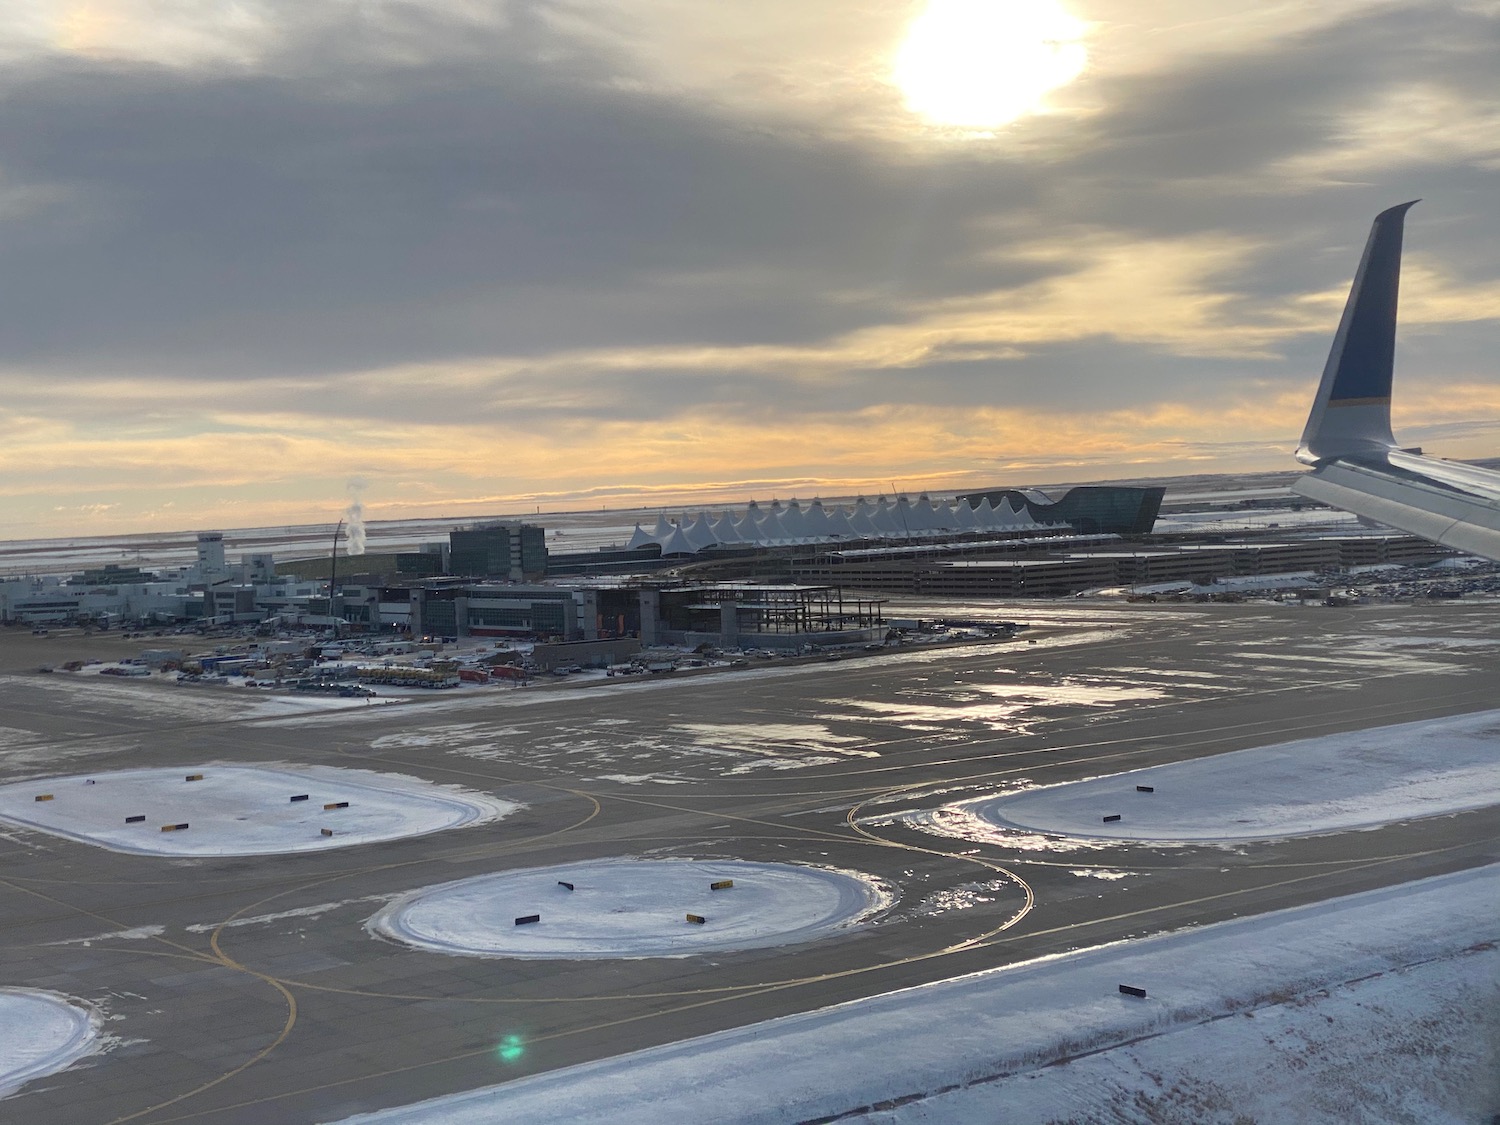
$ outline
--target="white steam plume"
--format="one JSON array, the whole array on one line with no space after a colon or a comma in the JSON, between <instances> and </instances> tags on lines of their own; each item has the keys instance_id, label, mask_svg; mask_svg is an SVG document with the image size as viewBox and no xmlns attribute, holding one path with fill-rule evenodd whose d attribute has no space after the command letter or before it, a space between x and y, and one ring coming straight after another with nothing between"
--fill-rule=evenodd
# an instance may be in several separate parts
<instances>
[{"instance_id":1,"label":"white steam plume","mask_svg":"<svg viewBox=\"0 0 1500 1125\"><path fill-rule=\"evenodd\" d=\"M361 478L353 478L347 484L346 488L350 496L350 501L344 513L347 525L346 546L347 555L364 555L366 547L366 534L362 496L368 482Z\"/></svg>"}]
</instances>

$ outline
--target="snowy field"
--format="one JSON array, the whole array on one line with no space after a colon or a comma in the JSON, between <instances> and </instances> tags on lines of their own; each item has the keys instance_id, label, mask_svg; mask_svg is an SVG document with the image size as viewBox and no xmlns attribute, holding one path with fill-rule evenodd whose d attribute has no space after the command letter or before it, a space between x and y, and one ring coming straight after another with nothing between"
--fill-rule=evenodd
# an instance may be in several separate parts
<instances>
[{"instance_id":1,"label":"snowy field","mask_svg":"<svg viewBox=\"0 0 1500 1125\"><path fill-rule=\"evenodd\" d=\"M1322 509L1296 510L1288 508L1239 510L1207 510L1199 512L1175 512L1157 517L1153 529L1156 534L1189 533L1204 534L1246 530L1327 528L1332 531L1347 532L1361 527L1357 517L1349 513Z\"/></svg>"},{"instance_id":2,"label":"snowy field","mask_svg":"<svg viewBox=\"0 0 1500 1125\"><path fill-rule=\"evenodd\" d=\"M791 944L829 936L889 907L893 897L869 876L821 867L725 860L646 860L614 858L488 875L420 889L390 904L367 923L371 932L424 949L459 955L530 958L626 958L682 956L700 952ZM733 887L713 891L711 883L732 880ZM541 921L517 925L515 919L535 915ZM705 919L702 923L689 922L689 914Z\"/></svg>"},{"instance_id":3,"label":"snowy field","mask_svg":"<svg viewBox=\"0 0 1500 1125\"><path fill-rule=\"evenodd\" d=\"M887 1123L1199 1123L1286 1122L1333 1125L1355 1122L1470 1123L1488 1119L1500 1103L1495 1053L1500 1037L1500 866L1491 866L1326 902L984 972L347 1120L342 1125L484 1125L497 1120L658 1125L661 1120L786 1123L824 1117ZM1146 989L1144 1000L1119 993L1120 983Z\"/></svg>"},{"instance_id":4,"label":"snowy field","mask_svg":"<svg viewBox=\"0 0 1500 1125\"><path fill-rule=\"evenodd\" d=\"M518 804L479 793L429 783L416 778L361 770L281 765L256 766L218 765L139 769L37 779L0 786L0 820L123 852L181 857L268 854L321 850L424 834L500 818L518 809ZM163 831L168 825L187 825L182 830ZM324 808L348 801L345 808ZM201 773L202 780L185 780Z\"/></svg>"},{"instance_id":5,"label":"snowy field","mask_svg":"<svg viewBox=\"0 0 1500 1125\"><path fill-rule=\"evenodd\" d=\"M1318 737L961 803L963 811L997 826L1073 837L1163 841L1233 841L1325 833L1453 813L1500 803L1500 710ZM1137 786L1150 786L1154 792L1137 792Z\"/></svg>"},{"instance_id":6,"label":"snowy field","mask_svg":"<svg viewBox=\"0 0 1500 1125\"><path fill-rule=\"evenodd\" d=\"M13 1093L28 1081L63 1070L95 1048L97 1035L89 1012L57 994L31 989L0 988L0 1098Z\"/></svg>"}]
</instances>

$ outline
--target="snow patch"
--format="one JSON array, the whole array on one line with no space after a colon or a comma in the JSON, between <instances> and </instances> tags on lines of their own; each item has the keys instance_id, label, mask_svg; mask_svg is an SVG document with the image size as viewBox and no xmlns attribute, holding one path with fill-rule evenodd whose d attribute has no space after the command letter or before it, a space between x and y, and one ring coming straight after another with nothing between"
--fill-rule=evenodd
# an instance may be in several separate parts
<instances>
[{"instance_id":1,"label":"snow patch","mask_svg":"<svg viewBox=\"0 0 1500 1125\"><path fill-rule=\"evenodd\" d=\"M406 776L338 767L268 765L217 765L137 769L38 779L0 786L0 819L120 852L181 857L270 854L322 850L424 834L499 819L521 807L518 803ZM169 825L187 825L186 829L164 830ZM324 808L346 802L347 808ZM145 820L126 823L134 815Z\"/></svg>"},{"instance_id":2,"label":"snow patch","mask_svg":"<svg viewBox=\"0 0 1500 1125\"><path fill-rule=\"evenodd\" d=\"M1454 813L1500 803L1500 710L1322 736L966 802L967 809L982 819L1006 827L1081 838L1220 842L1318 834Z\"/></svg>"},{"instance_id":3,"label":"snow patch","mask_svg":"<svg viewBox=\"0 0 1500 1125\"><path fill-rule=\"evenodd\" d=\"M46 943L52 946L82 945L86 947L97 941L110 940L142 940L158 936L165 932L165 927L161 925L146 925L133 928L99 934L84 938L78 938Z\"/></svg>"},{"instance_id":4,"label":"snow patch","mask_svg":"<svg viewBox=\"0 0 1500 1125\"><path fill-rule=\"evenodd\" d=\"M3 988L0 992L0 1098L9 1095L31 1080L60 1071L96 1049L97 1032L94 1015L82 1002L59 994L35 989Z\"/></svg>"},{"instance_id":5,"label":"snow patch","mask_svg":"<svg viewBox=\"0 0 1500 1125\"><path fill-rule=\"evenodd\" d=\"M259 915L234 918L224 922L191 924L183 928L189 933L207 933L222 929L264 924L294 918L315 918L339 908L352 905L389 901L394 895L382 894L330 902Z\"/></svg>"},{"instance_id":6,"label":"snow patch","mask_svg":"<svg viewBox=\"0 0 1500 1125\"><path fill-rule=\"evenodd\" d=\"M675 785L690 784L690 780L655 774L602 774L591 780L606 781L621 784L640 784L645 783Z\"/></svg>"},{"instance_id":7,"label":"snow patch","mask_svg":"<svg viewBox=\"0 0 1500 1125\"><path fill-rule=\"evenodd\" d=\"M833 868L727 860L610 858L558 866L503 872L418 889L397 900L366 922L370 933L424 949L464 956L536 958L631 958L685 956L705 951L776 946L820 939L889 908L894 897L869 876ZM711 890L711 883L732 880L732 889ZM541 921L518 925L516 919L535 915ZM688 915L704 918L702 924L689 921Z\"/></svg>"}]
</instances>

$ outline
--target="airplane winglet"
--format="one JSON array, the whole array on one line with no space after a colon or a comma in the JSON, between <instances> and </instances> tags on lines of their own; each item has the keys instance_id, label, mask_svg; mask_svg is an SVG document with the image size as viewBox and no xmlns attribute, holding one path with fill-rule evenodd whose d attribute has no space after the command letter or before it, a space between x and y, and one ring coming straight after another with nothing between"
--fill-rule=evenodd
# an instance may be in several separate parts
<instances>
[{"instance_id":1,"label":"airplane winglet","mask_svg":"<svg viewBox=\"0 0 1500 1125\"><path fill-rule=\"evenodd\" d=\"M1376 216L1337 331L1297 453L1298 461L1316 465L1333 458L1382 455L1397 447L1390 426L1390 404L1404 215L1419 199L1388 208Z\"/></svg>"}]
</instances>

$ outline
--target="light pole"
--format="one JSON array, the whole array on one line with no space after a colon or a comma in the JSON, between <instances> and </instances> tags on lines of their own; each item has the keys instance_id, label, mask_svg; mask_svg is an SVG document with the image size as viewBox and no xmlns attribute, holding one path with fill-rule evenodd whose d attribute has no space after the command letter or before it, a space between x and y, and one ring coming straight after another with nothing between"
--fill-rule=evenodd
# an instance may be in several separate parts
<instances>
[{"instance_id":1,"label":"light pole","mask_svg":"<svg viewBox=\"0 0 1500 1125\"><path fill-rule=\"evenodd\" d=\"M339 619L335 609L336 568L337 560L337 547L344 521L340 519L335 529L331 554L329 590L329 615L333 620L332 630L334 639L338 639L339 631Z\"/></svg>"}]
</instances>

